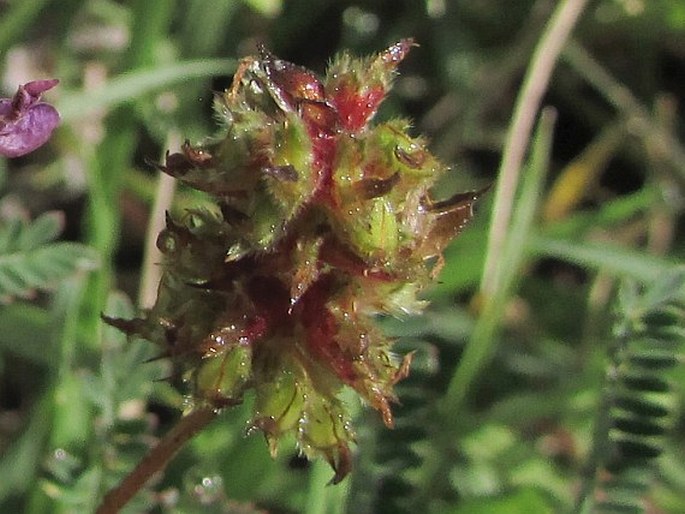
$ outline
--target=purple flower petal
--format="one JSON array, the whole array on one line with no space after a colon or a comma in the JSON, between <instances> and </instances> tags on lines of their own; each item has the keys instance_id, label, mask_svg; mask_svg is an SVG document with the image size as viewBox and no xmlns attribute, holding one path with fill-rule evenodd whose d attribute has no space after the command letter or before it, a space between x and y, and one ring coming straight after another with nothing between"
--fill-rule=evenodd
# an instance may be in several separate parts
<instances>
[{"instance_id":1,"label":"purple flower petal","mask_svg":"<svg viewBox=\"0 0 685 514\"><path fill-rule=\"evenodd\" d=\"M0 131L4 125L4 119L12 113L12 100L5 98L0 98Z\"/></svg>"},{"instance_id":2,"label":"purple flower petal","mask_svg":"<svg viewBox=\"0 0 685 514\"><path fill-rule=\"evenodd\" d=\"M47 103L40 102L41 93L55 86L59 81L55 79L33 81L19 87L13 99L0 99L0 155L7 157L18 157L26 154L36 149L46 143L59 122L59 115L56 109Z\"/></svg>"},{"instance_id":3,"label":"purple flower petal","mask_svg":"<svg viewBox=\"0 0 685 514\"><path fill-rule=\"evenodd\" d=\"M23 88L29 95L37 100L39 99L41 94L46 91L53 88L59 83L59 79L48 79L46 80L39 80L30 82L25 84Z\"/></svg>"},{"instance_id":4,"label":"purple flower petal","mask_svg":"<svg viewBox=\"0 0 685 514\"><path fill-rule=\"evenodd\" d=\"M18 157L26 154L36 149L46 143L59 122L59 115L56 109L47 103L39 103L27 109L25 113L16 120L4 126L0 131L0 154L9 157Z\"/></svg>"}]
</instances>

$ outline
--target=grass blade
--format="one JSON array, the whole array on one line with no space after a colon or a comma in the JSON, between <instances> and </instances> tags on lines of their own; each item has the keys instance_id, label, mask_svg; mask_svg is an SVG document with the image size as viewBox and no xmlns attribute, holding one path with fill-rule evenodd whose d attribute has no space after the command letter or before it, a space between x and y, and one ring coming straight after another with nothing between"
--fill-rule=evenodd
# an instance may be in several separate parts
<instances>
[{"instance_id":1,"label":"grass blade","mask_svg":"<svg viewBox=\"0 0 685 514\"><path fill-rule=\"evenodd\" d=\"M535 138L531 159L521 182L521 193L503 249L499 257L507 266L502 266L497 288L492 296L485 298L485 305L468 342L458 366L451 380L441 407L448 423L453 427L461 415L461 407L470 387L488 361L495 349L499 325L510 293L516 280L526 254L526 243L541 194L551 152L553 127L557 114L551 110L544 110L541 116Z\"/></svg>"},{"instance_id":2,"label":"grass blade","mask_svg":"<svg viewBox=\"0 0 685 514\"><path fill-rule=\"evenodd\" d=\"M669 269L678 262L604 242L597 243L570 241L546 237L537 235L531 238L528 243L531 251L540 256L555 257L587 268L596 270L600 269L615 275L633 278L643 282L651 282L660 274Z\"/></svg>"},{"instance_id":3,"label":"grass blade","mask_svg":"<svg viewBox=\"0 0 685 514\"><path fill-rule=\"evenodd\" d=\"M132 100L150 92L159 90L177 83L193 79L221 75L226 75L232 73L236 65L236 61L232 59L203 59L172 64L123 74L113 79L102 87L93 90L68 93L64 95L56 105L64 122L70 122L87 116L95 112L105 109L109 109Z\"/></svg>"}]
</instances>

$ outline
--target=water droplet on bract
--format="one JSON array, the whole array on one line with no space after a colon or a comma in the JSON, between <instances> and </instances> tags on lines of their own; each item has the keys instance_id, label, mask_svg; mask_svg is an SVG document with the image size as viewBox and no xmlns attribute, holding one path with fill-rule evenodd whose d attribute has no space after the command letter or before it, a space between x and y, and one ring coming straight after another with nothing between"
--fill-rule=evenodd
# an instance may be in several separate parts
<instances>
[{"instance_id":1,"label":"water droplet on bract","mask_svg":"<svg viewBox=\"0 0 685 514\"><path fill-rule=\"evenodd\" d=\"M182 405L182 411L188 411L192 409L195 405L195 402L192 396L188 395L183 396ZM187 382L187 379L184 380Z\"/></svg>"}]
</instances>

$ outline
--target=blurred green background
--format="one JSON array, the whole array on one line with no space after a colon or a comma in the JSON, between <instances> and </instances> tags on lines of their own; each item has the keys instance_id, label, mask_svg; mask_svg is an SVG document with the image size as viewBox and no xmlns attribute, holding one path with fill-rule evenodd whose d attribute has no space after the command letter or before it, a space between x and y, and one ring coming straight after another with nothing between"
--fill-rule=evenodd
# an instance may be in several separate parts
<instances>
[{"instance_id":1,"label":"blurred green background","mask_svg":"<svg viewBox=\"0 0 685 514\"><path fill-rule=\"evenodd\" d=\"M126 512L196 513L443 513L618 512L685 513L685 418L682 413L684 376L677 344L667 350L678 358L655 378L668 383L665 391L628 387L634 399L657 402L666 411L657 434L636 434L615 423L611 378L631 371L636 350L624 343L657 327L649 313L668 312L658 326L683 339L683 279L677 267L685 252L684 200L685 4L680 0L597 0L589 2L554 70L542 104L556 109L556 122L540 125L522 176L509 243L495 261L508 277L490 311L482 311L479 290L491 220L501 214L490 193L478 206L475 220L447 251L445 268L430 296L432 307L420 318L378 321L398 339L398 352L417 351L412 375L398 386L397 427L389 432L375 413L359 406L355 471L340 486L324 487L332 474L323 463L307 463L286 443L273 461L259 435L245 435L250 405L230 409L185 448L171 466L134 500ZM377 117L407 116L451 170L444 191L472 190L494 182L519 92L534 51L558 2L546 0L283 1L279 0L0 0L0 85L5 98L30 79L57 77L62 83L45 97L62 113L63 123L46 146L30 155L0 164L0 512L92 513L102 495L139 461L147 448L177 420L185 398L168 383L169 368L144 341L129 341L101 322L100 313L130 318L135 312L148 222L157 190L157 173L152 164L187 138L196 143L213 132L212 97L229 85L239 58L253 53L260 42L281 58L323 72L330 57L343 48L361 56L378 51L406 36L417 41ZM620 482L624 511L592 503L611 496L610 442L617 433L635 435L635 464L650 477ZM173 210L204 201L189 191L177 191ZM658 415L629 409L630 416L651 419Z\"/></svg>"}]
</instances>

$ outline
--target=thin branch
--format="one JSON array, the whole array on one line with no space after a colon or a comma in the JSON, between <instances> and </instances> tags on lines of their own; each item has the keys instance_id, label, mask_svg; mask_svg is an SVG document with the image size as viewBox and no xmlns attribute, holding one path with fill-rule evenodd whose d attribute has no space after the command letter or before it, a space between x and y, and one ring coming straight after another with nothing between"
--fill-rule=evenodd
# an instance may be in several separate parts
<instances>
[{"instance_id":1,"label":"thin branch","mask_svg":"<svg viewBox=\"0 0 685 514\"><path fill-rule=\"evenodd\" d=\"M183 417L158 443L124 479L118 486L106 494L95 514L117 514L128 502L145 484L154 474L163 470L169 462L187 441L208 425L217 415L217 410L209 408L200 408Z\"/></svg>"},{"instance_id":2,"label":"thin branch","mask_svg":"<svg viewBox=\"0 0 685 514\"><path fill-rule=\"evenodd\" d=\"M488 245L481 283L481 291L486 299L495 294L501 280L498 263L506 238L511 217L514 196L518 183L521 167L528 145L534 122L556 61L576 22L583 11L588 0L567 0L559 4L549 22L545 31L536 48L521 91L517 100L514 117L509 129L498 177L495 195L493 217L488 239Z\"/></svg>"}]
</instances>

